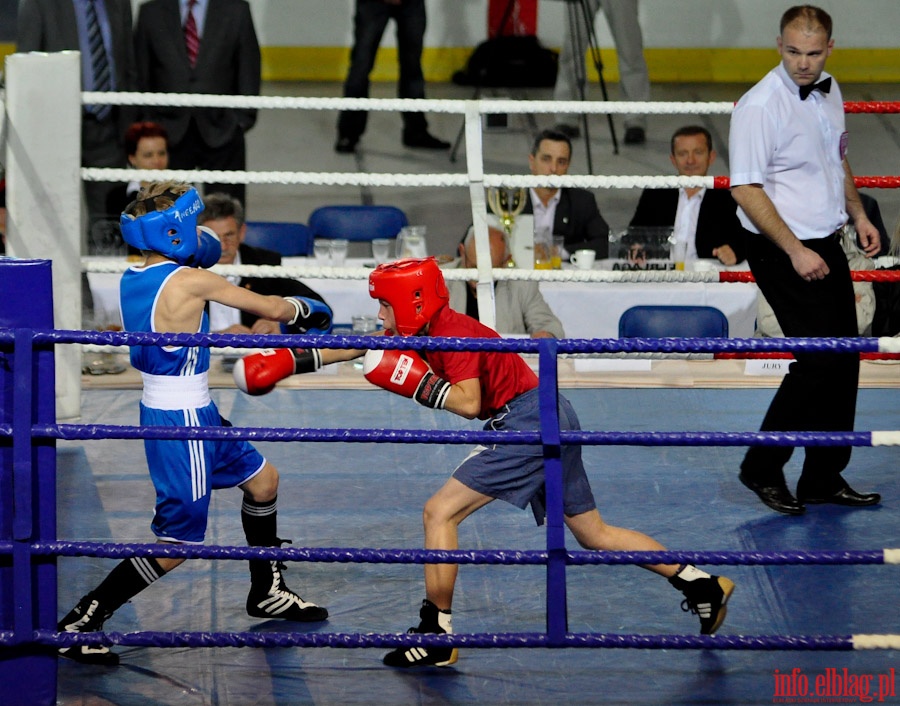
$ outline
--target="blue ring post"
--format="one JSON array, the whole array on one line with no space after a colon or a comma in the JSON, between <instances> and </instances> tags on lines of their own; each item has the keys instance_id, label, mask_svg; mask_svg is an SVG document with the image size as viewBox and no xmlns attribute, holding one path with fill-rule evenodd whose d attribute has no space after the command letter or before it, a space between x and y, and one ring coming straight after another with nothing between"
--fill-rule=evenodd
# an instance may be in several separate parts
<instances>
[{"instance_id":1,"label":"blue ring post","mask_svg":"<svg viewBox=\"0 0 900 706\"><path fill-rule=\"evenodd\" d=\"M539 339L539 404L541 431L544 458L548 563L547 568L547 629L549 646L562 646L567 630L566 568L565 527L564 523L561 448L558 408L557 357L557 339Z\"/></svg>"},{"instance_id":2,"label":"blue ring post","mask_svg":"<svg viewBox=\"0 0 900 706\"><path fill-rule=\"evenodd\" d=\"M53 329L53 312L51 262L44 260L22 260L0 257L0 328L16 329L14 346L0 345L0 423L12 426L13 436L0 439L0 541L13 543L12 556L0 554L0 630L12 632L12 646L0 648L0 703L9 706L55 704L57 688L57 654L53 648L19 644L32 639L35 629L56 630L56 557L32 555L31 544L36 541L53 541L56 537L56 445L54 439L32 439L32 424L55 424L55 387L53 345L33 350L32 329Z\"/></svg>"}]
</instances>

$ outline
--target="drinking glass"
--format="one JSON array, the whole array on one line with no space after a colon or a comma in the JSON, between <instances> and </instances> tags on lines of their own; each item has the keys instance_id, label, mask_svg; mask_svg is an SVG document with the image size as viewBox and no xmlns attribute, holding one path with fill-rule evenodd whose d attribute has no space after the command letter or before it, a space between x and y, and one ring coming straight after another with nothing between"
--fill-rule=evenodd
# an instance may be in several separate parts
<instances>
[{"instance_id":1,"label":"drinking glass","mask_svg":"<svg viewBox=\"0 0 900 706\"><path fill-rule=\"evenodd\" d=\"M376 265L385 263L390 259L392 240L390 239L374 239L372 242L372 253Z\"/></svg>"},{"instance_id":2,"label":"drinking glass","mask_svg":"<svg viewBox=\"0 0 900 706\"><path fill-rule=\"evenodd\" d=\"M329 240L319 239L314 240L314 255L318 266L330 266L332 261L331 250L331 246Z\"/></svg>"},{"instance_id":3,"label":"drinking glass","mask_svg":"<svg viewBox=\"0 0 900 706\"><path fill-rule=\"evenodd\" d=\"M336 267L343 267L345 264L349 243L349 241L345 239L334 239L330 241L330 254L332 265Z\"/></svg>"}]
</instances>

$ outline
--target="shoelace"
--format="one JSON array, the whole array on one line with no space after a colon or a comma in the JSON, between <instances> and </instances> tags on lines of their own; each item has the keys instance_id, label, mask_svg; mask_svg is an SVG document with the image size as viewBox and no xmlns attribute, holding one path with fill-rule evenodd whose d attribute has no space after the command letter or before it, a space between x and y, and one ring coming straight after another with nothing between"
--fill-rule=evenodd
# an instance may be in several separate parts
<instances>
[{"instance_id":1,"label":"shoelace","mask_svg":"<svg viewBox=\"0 0 900 706\"><path fill-rule=\"evenodd\" d=\"M698 615L702 617L708 617L711 613L711 603L704 603L692 604L686 597L681 604L681 609L685 612L689 612L695 615Z\"/></svg>"}]
</instances>

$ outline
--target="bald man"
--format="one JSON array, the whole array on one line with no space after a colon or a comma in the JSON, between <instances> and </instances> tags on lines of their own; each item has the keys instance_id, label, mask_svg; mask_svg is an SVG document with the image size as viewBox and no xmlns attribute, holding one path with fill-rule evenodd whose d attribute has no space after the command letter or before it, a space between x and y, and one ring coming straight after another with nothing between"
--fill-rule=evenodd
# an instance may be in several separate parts
<instances>
[{"instance_id":1,"label":"bald man","mask_svg":"<svg viewBox=\"0 0 900 706\"><path fill-rule=\"evenodd\" d=\"M496 320L494 328L501 334L526 334L533 338L549 337L564 338L563 326L544 299L537 282L504 280L495 283L495 302ZM455 280L446 282L450 293L450 308L478 319L477 282ZM504 267L510 257L506 236L500 229L490 228L489 233L492 264L494 268ZM458 247L459 257L456 268L477 268L474 229L470 227L465 237Z\"/></svg>"}]
</instances>

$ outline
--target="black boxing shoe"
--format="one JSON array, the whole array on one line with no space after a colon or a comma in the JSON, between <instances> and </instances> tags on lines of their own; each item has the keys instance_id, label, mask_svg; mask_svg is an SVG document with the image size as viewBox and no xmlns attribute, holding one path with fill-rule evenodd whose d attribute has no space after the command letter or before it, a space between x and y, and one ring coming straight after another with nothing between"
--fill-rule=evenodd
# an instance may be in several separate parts
<instances>
[{"instance_id":1,"label":"black boxing shoe","mask_svg":"<svg viewBox=\"0 0 900 706\"><path fill-rule=\"evenodd\" d=\"M798 489L798 500L807 504L832 504L853 507L863 507L875 505L880 503L881 497L879 493L860 493L847 486L831 494L824 494L816 493L808 495L801 493Z\"/></svg>"},{"instance_id":2,"label":"black boxing shoe","mask_svg":"<svg viewBox=\"0 0 900 706\"><path fill-rule=\"evenodd\" d=\"M112 612L105 609L92 595L88 594L81 599L78 603L59 623L57 628L58 632L76 632L81 633L102 631L104 621L111 616ZM119 664L119 656L104 645L92 646L83 644L60 648L58 652L62 656L80 663L105 666L114 666Z\"/></svg>"},{"instance_id":3,"label":"black boxing shoe","mask_svg":"<svg viewBox=\"0 0 900 706\"><path fill-rule=\"evenodd\" d=\"M734 582L726 577L713 575L706 578L699 578L692 581L678 581L677 577L668 580L684 594L685 598L681 605L683 611L692 613L698 616L700 621L700 634L705 635L713 635L723 623L727 613L727 603L735 588Z\"/></svg>"},{"instance_id":4,"label":"black boxing shoe","mask_svg":"<svg viewBox=\"0 0 900 706\"><path fill-rule=\"evenodd\" d=\"M319 622L328 619L328 613L326 609L303 599L286 585L281 572L283 565L277 561L251 560L252 564L251 573L269 573L265 580L253 579L246 603L246 609L249 615L256 618L277 619L299 622ZM259 569L268 565L268 572Z\"/></svg>"},{"instance_id":5,"label":"black boxing shoe","mask_svg":"<svg viewBox=\"0 0 900 706\"><path fill-rule=\"evenodd\" d=\"M756 494L763 503L771 509L784 514L793 515L799 515L805 513L805 506L793 496L787 488L784 479L773 482L761 483L752 479L742 470L738 476L741 483Z\"/></svg>"},{"instance_id":6,"label":"black boxing shoe","mask_svg":"<svg viewBox=\"0 0 900 706\"><path fill-rule=\"evenodd\" d=\"M444 647L399 647L383 656L383 663L387 666L398 668L406 668L424 666L446 667L456 663L458 659L458 648ZM446 634L452 630L452 624L449 611L441 611L430 601L426 599L423 603L420 612L420 623L418 627L413 627L408 630L407 634Z\"/></svg>"}]
</instances>

